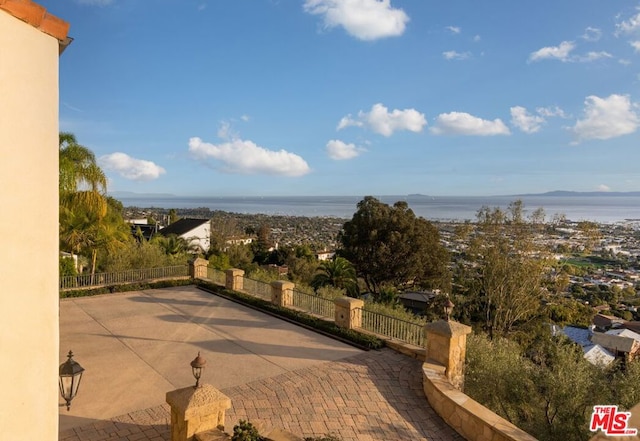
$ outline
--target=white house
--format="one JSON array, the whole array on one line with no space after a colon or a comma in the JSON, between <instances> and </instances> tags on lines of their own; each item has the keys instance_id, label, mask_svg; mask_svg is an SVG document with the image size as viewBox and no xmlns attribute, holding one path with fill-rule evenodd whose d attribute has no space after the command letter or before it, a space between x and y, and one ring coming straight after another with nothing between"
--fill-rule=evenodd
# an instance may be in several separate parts
<instances>
[{"instance_id":1,"label":"white house","mask_svg":"<svg viewBox=\"0 0 640 441\"><path fill-rule=\"evenodd\" d=\"M197 219L183 218L158 231L158 234L165 236L175 235L188 241L190 245L197 245L203 252L207 252L210 249L211 231L210 219Z\"/></svg>"}]
</instances>

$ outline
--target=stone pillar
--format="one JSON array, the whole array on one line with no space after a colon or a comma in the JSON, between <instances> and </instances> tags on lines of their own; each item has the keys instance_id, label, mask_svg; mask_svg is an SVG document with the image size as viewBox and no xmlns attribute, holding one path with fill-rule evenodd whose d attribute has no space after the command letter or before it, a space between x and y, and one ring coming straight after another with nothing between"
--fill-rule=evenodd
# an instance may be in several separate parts
<instances>
[{"instance_id":1,"label":"stone pillar","mask_svg":"<svg viewBox=\"0 0 640 441\"><path fill-rule=\"evenodd\" d=\"M426 345L426 362L434 362L445 367L445 374L450 383L459 390L462 390L464 382L464 370L466 347L466 337L471 331L470 327L454 321L445 321L442 320L426 324L424 329Z\"/></svg>"},{"instance_id":2,"label":"stone pillar","mask_svg":"<svg viewBox=\"0 0 640 441\"><path fill-rule=\"evenodd\" d=\"M239 291L243 291L243 284L244 276L245 272L243 270L234 268L232 269L225 270L226 278L225 288L230 290Z\"/></svg>"},{"instance_id":3,"label":"stone pillar","mask_svg":"<svg viewBox=\"0 0 640 441\"><path fill-rule=\"evenodd\" d=\"M284 307L293 306L293 291L295 284L290 282L284 281L271 281L271 302L276 305Z\"/></svg>"},{"instance_id":4,"label":"stone pillar","mask_svg":"<svg viewBox=\"0 0 640 441\"><path fill-rule=\"evenodd\" d=\"M200 387L196 388L192 386L172 391L166 394L166 402L171 406L171 441L184 441L191 440L194 434L217 428L223 430L225 422L225 411L231 407L231 402L229 398L211 385L204 384Z\"/></svg>"},{"instance_id":5,"label":"stone pillar","mask_svg":"<svg viewBox=\"0 0 640 441\"><path fill-rule=\"evenodd\" d=\"M203 279L207 278L208 261L199 257L189 262L189 274L192 278L197 279Z\"/></svg>"},{"instance_id":6,"label":"stone pillar","mask_svg":"<svg viewBox=\"0 0 640 441\"><path fill-rule=\"evenodd\" d=\"M362 309L365 305L363 300L347 297L341 297L336 299L335 300L335 324L339 327L349 329L354 329L362 327Z\"/></svg>"}]
</instances>

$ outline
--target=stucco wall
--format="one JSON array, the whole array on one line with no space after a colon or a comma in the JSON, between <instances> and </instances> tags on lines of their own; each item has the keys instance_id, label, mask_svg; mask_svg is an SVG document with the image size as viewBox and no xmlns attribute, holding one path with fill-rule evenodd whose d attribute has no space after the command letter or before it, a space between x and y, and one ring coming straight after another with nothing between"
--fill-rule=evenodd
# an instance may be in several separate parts
<instances>
[{"instance_id":1,"label":"stucco wall","mask_svg":"<svg viewBox=\"0 0 640 441\"><path fill-rule=\"evenodd\" d=\"M0 9L0 178L0 233L2 240L0 252L0 388L2 395L0 402L0 439L56 440L58 433L58 403L57 368L59 364L58 307L58 92L58 40Z\"/></svg>"}]
</instances>

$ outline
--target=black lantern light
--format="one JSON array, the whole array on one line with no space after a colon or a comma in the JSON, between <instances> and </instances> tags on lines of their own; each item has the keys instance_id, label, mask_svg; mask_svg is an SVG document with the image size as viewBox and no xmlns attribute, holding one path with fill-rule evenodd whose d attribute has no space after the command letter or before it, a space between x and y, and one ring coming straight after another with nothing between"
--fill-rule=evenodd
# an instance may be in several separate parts
<instances>
[{"instance_id":1,"label":"black lantern light","mask_svg":"<svg viewBox=\"0 0 640 441\"><path fill-rule=\"evenodd\" d=\"M446 316L446 321L450 321L451 316L454 306L455 306L453 302L450 300L448 296L447 295L447 300L444 307L444 311Z\"/></svg>"},{"instance_id":2,"label":"black lantern light","mask_svg":"<svg viewBox=\"0 0 640 441\"><path fill-rule=\"evenodd\" d=\"M84 370L80 364L73 360L73 352L70 350L67 356L68 357L67 361L60 365L59 370L59 385L62 396L66 402L68 412L70 409L71 400L76 396Z\"/></svg>"},{"instance_id":3,"label":"black lantern light","mask_svg":"<svg viewBox=\"0 0 640 441\"><path fill-rule=\"evenodd\" d=\"M195 388L200 387L199 382L201 375L206 363L205 359L201 357L200 353L199 351L197 357L190 363L192 370L193 375L196 380Z\"/></svg>"}]
</instances>

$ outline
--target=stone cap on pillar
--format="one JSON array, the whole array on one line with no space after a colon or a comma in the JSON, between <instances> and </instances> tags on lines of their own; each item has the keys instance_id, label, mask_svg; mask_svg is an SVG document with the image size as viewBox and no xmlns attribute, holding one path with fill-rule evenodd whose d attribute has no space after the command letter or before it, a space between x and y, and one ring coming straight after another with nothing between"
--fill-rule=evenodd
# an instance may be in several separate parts
<instances>
[{"instance_id":1,"label":"stone cap on pillar","mask_svg":"<svg viewBox=\"0 0 640 441\"><path fill-rule=\"evenodd\" d=\"M426 324L424 328L426 332L444 336L451 337L470 334L472 331L471 327L454 321L450 321L438 320L440 321L433 322Z\"/></svg>"},{"instance_id":2,"label":"stone cap on pillar","mask_svg":"<svg viewBox=\"0 0 640 441\"><path fill-rule=\"evenodd\" d=\"M166 393L166 401L171 407L173 411L175 411L187 420L195 416L199 416L213 405L218 406L219 410L231 408L231 399L210 384L204 384L200 387L196 388L191 386L171 391Z\"/></svg>"},{"instance_id":3,"label":"stone cap on pillar","mask_svg":"<svg viewBox=\"0 0 640 441\"><path fill-rule=\"evenodd\" d=\"M360 299L353 298L344 296L346 297L340 297L335 299L334 303L336 304L334 305L340 306L351 309L360 308L364 307L364 301Z\"/></svg>"}]
</instances>

